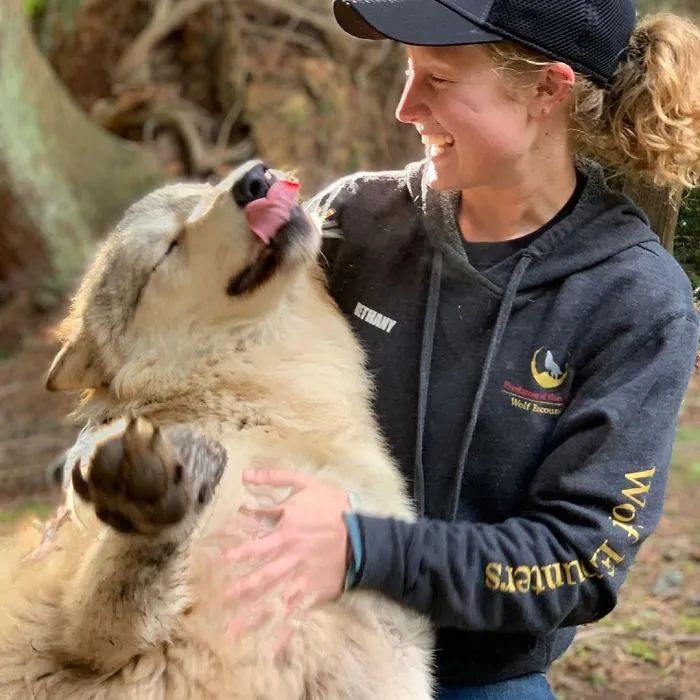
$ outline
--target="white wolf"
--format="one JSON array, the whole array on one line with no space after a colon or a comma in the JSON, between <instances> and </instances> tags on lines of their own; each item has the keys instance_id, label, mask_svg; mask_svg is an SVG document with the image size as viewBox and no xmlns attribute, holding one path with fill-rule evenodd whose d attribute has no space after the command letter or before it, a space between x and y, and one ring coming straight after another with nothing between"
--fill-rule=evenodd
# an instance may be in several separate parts
<instances>
[{"instance_id":1,"label":"white wolf","mask_svg":"<svg viewBox=\"0 0 700 700\"><path fill-rule=\"evenodd\" d=\"M232 517L245 495L240 484L241 470L260 461L317 475L330 484L359 495L362 511L408 519L413 516L397 471L376 428L370 408L370 387L360 348L328 296L315 261L320 245L319 228L290 200L271 198L273 175L260 164L250 162L217 185L173 185L157 191L133 206L108 238L78 292L64 328L65 342L48 375L49 389L85 392L77 414L96 428L89 452L67 464L72 476L65 504L40 539L15 538L0 549L0 698L23 698L186 698L350 700L427 699L431 697L430 630L424 618L373 592L348 592L336 602L308 609L283 652L275 654L275 637L263 623L233 639L214 621L234 614L218 601L222 575L194 544ZM265 199L267 223L278 221L276 229L254 235L245 203Z\"/></svg>"}]
</instances>

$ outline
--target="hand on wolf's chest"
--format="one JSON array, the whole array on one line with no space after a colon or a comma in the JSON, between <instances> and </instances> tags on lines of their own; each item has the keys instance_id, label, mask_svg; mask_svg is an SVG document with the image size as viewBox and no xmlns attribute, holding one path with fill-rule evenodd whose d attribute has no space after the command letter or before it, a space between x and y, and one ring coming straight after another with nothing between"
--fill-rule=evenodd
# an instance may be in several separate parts
<instances>
[{"instance_id":1,"label":"hand on wolf's chest","mask_svg":"<svg viewBox=\"0 0 700 700\"><path fill-rule=\"evenodd\" d=\"M251 486L287 487L293 489L288 498L280 504L266 508L244 508L243 513L246 517L274 522L273 527L262 537L232 548L221 546L225 566L247 565L252 568L249 573L236 580L226 591L226 597L230 602L256 604L274 589L277 596L281 596L287 615L297 614L302 609L339 598L343 590L347 567L348 543L347 532L342 516L350 507L347 494L311 476L298 473L264 469L245 471L243 479L245 484ZM233 619L229 627L235 634L245 628L245 622Z\"/></svg>"}]
</instances>

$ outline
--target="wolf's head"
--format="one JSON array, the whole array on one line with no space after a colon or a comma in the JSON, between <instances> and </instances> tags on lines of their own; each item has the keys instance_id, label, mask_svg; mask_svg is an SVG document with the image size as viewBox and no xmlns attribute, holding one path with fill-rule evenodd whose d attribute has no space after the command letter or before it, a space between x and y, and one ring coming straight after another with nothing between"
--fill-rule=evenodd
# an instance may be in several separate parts
<instances>
[{"instance_id":1,"label":"wolf's head","mask_svg":"<svg viewBox=\"0 0 700 700\"><path fill-rule=\"evenodd\" d=\"M63 328L64 344L49 372L46 386L51 390L99 389L125 380L117 375L128 365L131 375L161 364L166 371L176 371L178 364L187 365L194 352L201 357L211 351L211 339L217 335L240 336L273 312L292 293L295 281L318 253L321 233L295 202L295 184L281 180L259 162L250 162L237 169L218 185L183 184L164 187L135 203L108 237L82 283Z\"/></svg>"}]
</instances>

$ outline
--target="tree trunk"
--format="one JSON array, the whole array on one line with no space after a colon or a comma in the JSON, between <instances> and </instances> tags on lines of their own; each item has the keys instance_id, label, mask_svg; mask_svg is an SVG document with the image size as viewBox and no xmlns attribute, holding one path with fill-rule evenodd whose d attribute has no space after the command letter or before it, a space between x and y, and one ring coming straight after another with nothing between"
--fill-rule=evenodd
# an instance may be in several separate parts
<instances>
[{"instance_id":1,"label":"tree trunk","mask_svg":"<svg viewBox=\"0 0 700 700\"><path fill-rule=\"evenodd\" d=\"M104 233L129 203L161 181L163 173L154 156L141 147L115 138L93 123L73 102L36 46L19 0L0 0L0 101L3 111L0 121L0 203L3 213L0 223L0 284L20 272L35 277L40 270L43 285L60 294L68 288L82 269L96 237Z\"/></svg>"},{"instance_id":2,"label":"tree trunk","mask_svg":"<svg viewBox=\"0 0 700 700\"><path fill-rule=\"evenodd\" d=\"M622 191L633 200L646 214L649 218L652 230L660 237L662 244L669 252L673 254L674 236L678 220L682 191L672 193L667 189L659 188L627 177Z\"/></svg>"}]
</instances>

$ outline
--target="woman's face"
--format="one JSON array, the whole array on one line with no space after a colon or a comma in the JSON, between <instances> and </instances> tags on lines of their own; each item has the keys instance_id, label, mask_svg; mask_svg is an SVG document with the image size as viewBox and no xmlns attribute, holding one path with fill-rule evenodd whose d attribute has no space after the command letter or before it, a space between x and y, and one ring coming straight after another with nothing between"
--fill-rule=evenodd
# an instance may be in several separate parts
<instances>
[{"instance_id":1,"label":"woman's face","mask_svg":"<svg viewBox=\"0 0 700 700\"><path fill-rule=\"evenodd\" d=\"M408 67L406 84L396 114L399 121L414 124L426 145L426 155L430 160L430 185L435 189L467 189L483 186L508 186L527 165L527 156L534 147L537 135L537 124L529 117L528 106L524 99L518 100L508 94L501 76L483 47L477 45L453 47L408 47Z\"/></svg>"}]
</instances>

